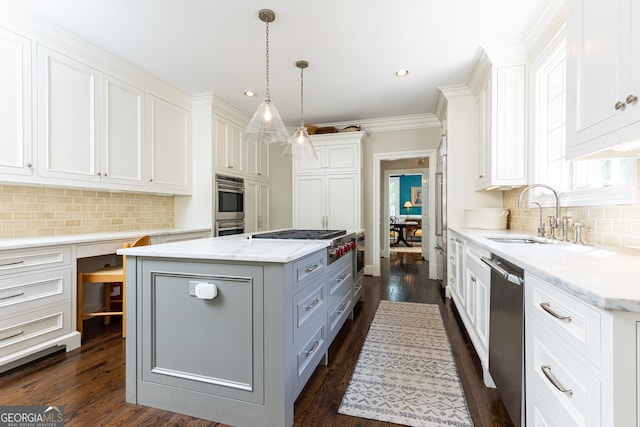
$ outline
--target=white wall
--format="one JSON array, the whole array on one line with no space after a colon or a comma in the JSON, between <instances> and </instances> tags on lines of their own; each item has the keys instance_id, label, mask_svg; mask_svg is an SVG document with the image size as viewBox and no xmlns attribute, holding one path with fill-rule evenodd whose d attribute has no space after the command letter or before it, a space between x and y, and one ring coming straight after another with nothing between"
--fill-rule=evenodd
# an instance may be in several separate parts
<instances>
[{"instance_id":1,"label":"white wall","mask_svg":"<svg viewBox=\"0 0 640 427\"><path fill-rule=\"evenodd\" d=\"M292 161L291 157L281 157L283 147L277 145L270 148L270 163L271 185L270 211L271 225L271 229L292 228L292 197L293 193L292 180Z\"/></svg>"}]
</instances>

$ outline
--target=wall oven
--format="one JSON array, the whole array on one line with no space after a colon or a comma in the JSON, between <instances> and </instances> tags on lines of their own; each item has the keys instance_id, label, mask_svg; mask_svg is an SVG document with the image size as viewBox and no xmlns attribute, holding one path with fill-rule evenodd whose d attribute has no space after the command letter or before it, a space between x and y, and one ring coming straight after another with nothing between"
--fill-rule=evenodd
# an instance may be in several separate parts
<instances>
[{"instance_id":1,"label":"wall oven","mask_svg":"<svg viewBox=\"0 0 640 427\"><path fill-rule=\"evenodd\" d=\"M231 220L240 221L244 220L244 178L233 177L216 174L215 179L215 202L216 212L215 221L227 221Z\"/></svg>"},{"instance_id":2,"label":"wall oven","mask_svg":"<svg viewBox=\"0 0 640 427\"><path fill-rule=\"evenodd\" d=\"M237 234L243 234L245 224L243 220L225 220L221 221L215 221L214 237L223 236Z\"/></svg>"}]
</instances>

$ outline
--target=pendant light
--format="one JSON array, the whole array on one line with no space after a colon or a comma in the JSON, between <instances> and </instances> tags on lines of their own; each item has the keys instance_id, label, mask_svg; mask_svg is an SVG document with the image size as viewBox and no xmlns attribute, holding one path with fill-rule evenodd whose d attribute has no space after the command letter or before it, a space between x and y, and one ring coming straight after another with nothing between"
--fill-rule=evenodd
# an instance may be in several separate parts
<instances>
[{"instance_id":1,"label":"pendant light","mask_svg":"<svg viewBox=\"0 0 640 427\"><path fill-rule=\"evenodd\" d=\"M289 138L286 148L283 152L282 156L290 156L301 157L308 160L312 159L317 160L318 158L306 128L304 125L304 114L303 112L304 100L303 96L304 92L303 80L304 81L303 75L304 69L308 67L308 62L304 60L300 60L296 62L296 66L300 69L300 78L301 120L299 125L291 138Z\"/></svg>"},{"instance_id":2,"label":"pendant light","mask_svg":"<svg viewBox=\"0 0 640 427\"><path fill-rule=\"evenodd\" d=\"M258 15L260 20L266 23L266 87L265 98L258 108L242 134L242 140L246 143L273 144L285 144L289 137L287 130L279 114L277 109L271 100L269 86L269 23L275 21L275 13L269 9L261 9Z\"/></svg>"}]
</instances>

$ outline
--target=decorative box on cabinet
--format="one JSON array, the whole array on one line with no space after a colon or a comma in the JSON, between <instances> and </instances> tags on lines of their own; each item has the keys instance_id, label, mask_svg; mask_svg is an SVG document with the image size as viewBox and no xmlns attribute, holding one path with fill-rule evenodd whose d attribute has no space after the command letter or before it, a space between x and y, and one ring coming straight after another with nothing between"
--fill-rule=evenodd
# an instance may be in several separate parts
<instances>
[{"instance_id":1,"label":"decorative box on cabinet","mask_svg":"<svg viewBox=\"0 0 640 427\"><path fill-rule=\"evenodd\" d=\"M526 185L526 78L528 58L524 49L520 44L485 49L479 48L474 61L468 84L474 96L474 139L476 166L475 190L484 190L500 188L509 188Z\"/></svg>"},{"instance_id":2,"label":"decorative box on cabinet","mask_svg":"<svg viewBox=\"0 0 640 427\"><path fill-rule=\"evenodd\" d=\"M325 135L313 135L312 140L319 160L311 160L294 158L293 163L294 178L293 203L293 224L295 228L355 229L362 228L362 177L361 173L362 155L362 143L366 135L363 131Z\"/></svg>"},{"instance_id":3,"label":"decorative box on cabinet","mask_svg":"<svg viewBox=\"0 0 640 427\"><path fill-rule=\"evenodd\" d=\"M0 152L0 174L23 175L29 176L33 174L31 113L32 103L31 68L31 42L26 38L0 27L0 94L0 109L3 113L2 124L0 128L0 141L2 141L2 148Z\"/></svg>"},{"instance_id":4,"label":"decorative box on cabinet","mask_svg":"<svg viewBox=\"0 0 640 427\"><path fill-rule=\"evenodd\" d=\"M80 335L75 330L73 318L71 248L66 246L0 252L0 373L33 359L55 350L57 346L67 346L67 352L80 346Z\"/></svg>"},{"instance_id":5,"label":"decorative box on cabinet","mask_svg":"<svg viewBox=\"0 0 640 427\"><path fill-rule=\"evenodd\" d=\"M637 100L640 95L640 82L637 77L640 73L640 28L637 24L640 17L640 11L634 0L616 0L609 2L594 0L570 0L568 4L567 25L567 119L566 159L574 159L584 157L614 157L637 156L640 151L636 143L640 130L640 105ZM625 153L623 143L635 142L631 153Z\"/></svg>"}]
</instances>

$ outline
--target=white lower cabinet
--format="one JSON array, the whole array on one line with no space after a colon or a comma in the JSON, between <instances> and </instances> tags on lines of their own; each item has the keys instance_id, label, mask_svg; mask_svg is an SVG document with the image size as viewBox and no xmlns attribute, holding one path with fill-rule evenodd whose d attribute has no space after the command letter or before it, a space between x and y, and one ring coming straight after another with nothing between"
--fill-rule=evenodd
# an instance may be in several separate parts
<instances>
[{"instance_id":1,"label":"white lower cabinet","mask_svg":"<svg viewBox=\"0 0 640 427\"><path fill-rule=\"evenodd\" d=\"M80 346L80 337L74 327L71 254L71 247L66 246L27 250L5 251L0 252L0 373L25 362L25 358L36 357L43 352L60 345L66 346L68 351Z\"/></svg>"},{"instance_id":2,"label":"white lower cabinet","mask_svg":"<svg viewBox=\"0 0 640 427\"><path fill-rule=\"evenodd\" d=\"M484 371L485 383L492 384L488 375L489 327L490 283L491 276L489 267L481 261L481 257L490 257L489 252L471 243L454 232L449 230L450 239L449 244L450 251L449 256L449 282L448 286L453 288L448 292L453 299L461 319L469 337L480 360Z\"/></svg>"},{"instance_id":3,"label":"white lower cabinet","mask_svg":"<svg viewBox=\"0 0 640 427\"><path fill-rule=\"evenodd\" d=\"M640 320L640 313L633 313L598 309L561 290L532 274L525 273L525 338L526 417L528 426L638 426L638 394L639 378L638 327Z\"/></svg>"}]
</instances>

